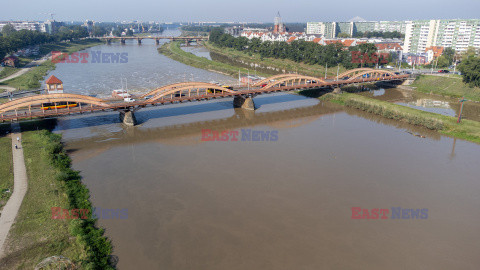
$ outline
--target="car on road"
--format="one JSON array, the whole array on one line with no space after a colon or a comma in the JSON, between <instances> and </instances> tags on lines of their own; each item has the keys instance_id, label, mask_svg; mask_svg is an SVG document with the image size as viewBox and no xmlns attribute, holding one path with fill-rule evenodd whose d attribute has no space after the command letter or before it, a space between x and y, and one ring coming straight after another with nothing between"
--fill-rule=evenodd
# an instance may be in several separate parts
<instances>
[{"instance_id":1,"label":"car on road","mask_svg":"<svg viewBox=\"0 0 480 270\"><path fill-rule=\"evenodd\" d=\"M124 102L135 102L136 100L132 98L128 97L126 98L124 98Z\"/></svg>"},{"instance_id":2,"label":"car on road","mask_svg":"<svg viewBox=\"0 0 480 270\"><path fill-rule=\"evenodd\" d=\"M450 71L445 69L441 70L439 70L438 73L450 73Z\"/></svg>"}]
</instances>

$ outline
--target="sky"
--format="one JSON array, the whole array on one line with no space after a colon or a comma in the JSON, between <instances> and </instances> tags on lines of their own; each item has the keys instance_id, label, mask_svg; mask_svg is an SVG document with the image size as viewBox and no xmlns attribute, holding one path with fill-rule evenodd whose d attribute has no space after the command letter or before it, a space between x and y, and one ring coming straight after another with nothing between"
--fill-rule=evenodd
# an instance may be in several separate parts
<instances>
[{"instance_id":1,"label":"sky","mask_svg":"<svg viewBox=\"0 0 480 270\"><path fill-rule=\"evenodd\" d=\"M335 21L347 21L355 16L359 16L369 21L382 20L447 19L469 19L480 18L480 0L398 0L394 1L378 0L247 0L238 1L218 0L172 0L168 1L154 0L38 0L0 0L0 21L11 20L38 20L43 21L50 18L50 14L54 13L55 21L83 21L87 19L98 21L117 21L130 20L168 22L192 22L205 21L228 22L273 22L273 18L279 11L284 22Z\"/></svg>"}]
</instances>

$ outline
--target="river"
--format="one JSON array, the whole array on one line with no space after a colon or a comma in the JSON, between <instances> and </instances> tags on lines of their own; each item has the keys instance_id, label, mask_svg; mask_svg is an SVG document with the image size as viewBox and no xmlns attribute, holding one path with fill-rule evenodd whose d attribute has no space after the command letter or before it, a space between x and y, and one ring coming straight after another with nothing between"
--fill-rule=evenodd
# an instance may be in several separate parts
<instances>
[{"instance_id":1,"label":"river","mask_svg":"<svg viewBox=\"0 0 480 270\"><path fill-rule=\"evenodd\" d=\"M153 107L135 112L140 125L129 129L121 124L117 113L102 113L60 118L55 131L62 134L75 169L80 170L94 206L104 209L128 209L128 219L99 219L99 225L106 228L106 234L112 241L119 269L341 269L478 269L480 244L480 196L479 165L480 145L443 136L431 131L317 100L285 93L255 97L256 112L233 109L231 99ZM128 63L120 65L60 64L52 73L64 81L66 91L108 96L112 88L120 88L121 78L127 78L129 90L141 91L181 80L223 81L230 82L232 78L187 66L169 59L157 53L154 43L143 40L143 44L105 45L89 49L113 52L128 52ZM352 206L367 209L401 207L407 209L428 209L428 217L424 219L352 219ZM260 141L202 141L202 129L239 131L276 132L278 138Z\"/></svg>"}]
</instances>

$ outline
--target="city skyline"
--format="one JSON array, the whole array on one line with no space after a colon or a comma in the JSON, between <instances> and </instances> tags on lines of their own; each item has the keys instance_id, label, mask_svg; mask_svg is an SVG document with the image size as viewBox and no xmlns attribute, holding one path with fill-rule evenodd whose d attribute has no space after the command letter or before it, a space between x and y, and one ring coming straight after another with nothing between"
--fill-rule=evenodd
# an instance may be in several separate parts
<instances>
[{"instance_id":1,"label":"city skyline","mask_svg":"<svg viewBox=\"0 0 480 270\"><path fill-rule=\"evenodd\" d=\"M395 3L388 5L385 1L371 0L364 0L360 6L357 1L349 0L340 2L314 3L304 0L300 0L293 6L288 1L274 1L270 0L261 2L248 0L233 8L230 3L216 0L208 0L200 2L189 0L184 0L173 2L157 2L150 0L139 0L134 2L106 0L101 2L90 0L83 1L78 5L72 5L72 3L58 0L47 0L40 2L30 0L19 2L8 0L0 6L8 12L1 17L0 21L21 20L44 21L51 18L51 13L56 21L83 21L87 19L98 21L136 21L179 22L270 22L279 10L284 22L333 21L345 21L358 16L368 21L384 21L432 19L477 19L480 2L472 0L446 1L437 1L435 5L411 0L405 0L401 4ZM29 7L26 11L25 5Z\"/></svg>"}]
</instances>

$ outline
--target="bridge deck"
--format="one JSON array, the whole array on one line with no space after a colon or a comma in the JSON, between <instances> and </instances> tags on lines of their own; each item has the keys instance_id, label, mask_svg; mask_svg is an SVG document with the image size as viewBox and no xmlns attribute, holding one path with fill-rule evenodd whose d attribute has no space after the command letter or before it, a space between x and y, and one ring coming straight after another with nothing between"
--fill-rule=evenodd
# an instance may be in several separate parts
<instances>
[{"instance_id":1,"label":"bridge deck","mask_svg":"<svg viewBox=\"0 0 480 270\"><path fill-rule=\"evenodd\" d=\"M299 84L286 86L266 88L255 88L248 90L238 90L231 92L214 93L196 96L163 97L152 102L146 100L142 100L133 102L113 102L109 101L106 106L99 106L91 105L60 109L35 111L30 110L21 112L16 111L5 114L1 114L1 121L15 121L24 119L56 117L57 116L103 111L112 111L126 109L140 108L148 106L164 105L169 104L185 102L208 100L212 99L239 96L252 96L271 93L311 89L332 88L369 82L406 80L410 75L397 75L393 76L370 78L366 78L351 80L343 80L315 83Z\"/></svg>"}]
</instances>

